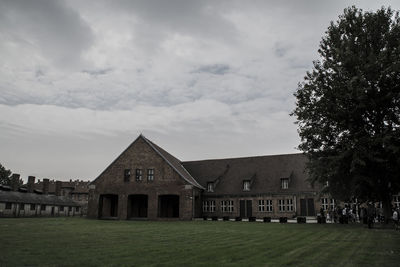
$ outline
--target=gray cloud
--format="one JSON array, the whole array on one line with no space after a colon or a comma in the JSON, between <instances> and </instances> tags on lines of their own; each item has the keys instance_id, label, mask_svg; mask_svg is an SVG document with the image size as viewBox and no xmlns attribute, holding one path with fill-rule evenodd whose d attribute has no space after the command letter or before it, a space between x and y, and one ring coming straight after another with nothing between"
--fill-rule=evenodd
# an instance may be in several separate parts
<instances>
[{"instance_id":1,"label":"gray cloud","mask_svg":"<svg viewBox=\"0 0 400 267\"><path fill-rule=\"evenodd\" d=\"M61 0L40 0L34 1L12 0L4 0L0 2L0 23L1 35L7 41L13 43L18 46L23 45L28 45L34 50L38 50L46 58L55 64L59 67L75 67L81 60L81 54L92 45L93 37L91 29L78 13L68 6Z\"/></svg>"},{"instance_id":2,"label":"gray cloud","mask_svg":"<svg viewBox=\"0 0 400 267\"><path fill-rule=\"evenodd\" d=\"M319 42L331 20L335 20L345 7L354 4L368 10L381 7L374 1L274 1L204 1L186 0L158 1L118 0L114 1L48 0L27 1L17 0L0 0L0 146L3 153L0 161L7 167L24 175L36 175L67 179L72 178L93 178L110 162L141 132L183 160L296 152L294 148L299 142L293 119L288 115L294 108L293 92L316 57ZM392 1L392 7L399 10L399 3Z\"/></svg>"},{"instance_id":3,"label":"gray cloud","mask_svg":"<svg viewBox=\"0 0 400 267\"><path fill-rule=\"evenodd\" d=\"M229 72L230 70L230 69L229 65L223 64L212 64L214 65L209 65L203 66L191 72L194 73L208 73L218 75L223 75Z\"/></svg>"}]
</instances>

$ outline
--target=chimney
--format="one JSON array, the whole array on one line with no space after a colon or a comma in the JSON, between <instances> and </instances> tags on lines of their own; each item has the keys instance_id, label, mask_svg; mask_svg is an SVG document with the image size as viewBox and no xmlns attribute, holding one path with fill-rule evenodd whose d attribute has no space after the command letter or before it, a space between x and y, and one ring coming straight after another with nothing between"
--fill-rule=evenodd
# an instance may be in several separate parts
<instances>
[{"instance_id":1,"label":"chimney","mask_svg":"<svg viewBox=\"0 0 400 267\"><path fill-rule=\"evenodd\" d=\"M35 176L28 176L28 180L27 189L28 193L33 193L34 191Z\"/></svg>"},{"instance_id":2,"label":"chimney","mask_svg":"<svg viewBox=\"0 0 400 267\"><path fill-rule=\"evenodd\" d=\"M62 182L60 181L56 181L55 184L56 182L55 187L55 195L57 196L61 196L61 188Z\"/></svg>"},{"instance_id":3,"label":"chimney","mask_svg":"<svg viewBox=\"0 0 400 267\"><path fill-rule=\"evenodd\" d=\"M13 173L11 179L11 187L13 191L18 191L19 186L20 186L19 182L20 178L20 174L17 174Z\"/></svg>"},{"instance_id":4,"label":"chimney","mask_svg":"<svg viewBox=\"0 0 400 267\"><path fill-rule=\"evenodd\" d=\"M47 195L49 191L49 179L45 178L43 180L43 194Z\"/></svg>"}]
</instances>

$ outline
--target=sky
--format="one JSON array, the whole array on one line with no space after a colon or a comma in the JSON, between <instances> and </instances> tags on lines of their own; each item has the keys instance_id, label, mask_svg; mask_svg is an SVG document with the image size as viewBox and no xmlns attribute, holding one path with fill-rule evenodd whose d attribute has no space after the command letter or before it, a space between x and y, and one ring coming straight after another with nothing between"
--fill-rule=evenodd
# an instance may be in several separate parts
<instances>
[{"instance_id":1,"label":"sky","mask_svg":"<svg viewBox=\"0 0 400 267\"><path fill-rule=\"evenodd\" d=\"M141 133L182 161L235 157L296 153L300 140L294 118L289 115L295 107L294 93L307 72L312 69L312 62L319 59L318 50L319 43L331 21L336 21L346 7L354 5L366 11L374 11L384 5L400 11L400 1L334 1L300 0L294 1L156 0L101 0L91 1L69 0L0 0L0 163L26 180L28 175L59 180L93 180Z\"/></svg>"}]
</instances>

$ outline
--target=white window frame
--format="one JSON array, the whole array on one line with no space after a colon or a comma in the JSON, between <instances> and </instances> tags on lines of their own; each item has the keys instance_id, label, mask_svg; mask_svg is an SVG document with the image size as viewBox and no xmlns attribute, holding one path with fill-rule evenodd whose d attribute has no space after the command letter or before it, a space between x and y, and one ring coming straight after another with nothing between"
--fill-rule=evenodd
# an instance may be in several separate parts
<instances>
[{"instance_id":1,"label":"white window frame","mask_svg":"<svg viewBox=\"0 0 400 267\"><path fill-rule=\"evenodd\" d=\"M290 211L294 211L293 200L294 199L289 198L291 199L286 199L287 207L286 205L286 210L292 212Z\"/></svg>"},{"instance_id":2,"label":"white window frame","mask_svg":"<svg viewBox=\"0 0 400 267\"><path fill-rule=\"evenodd\" d=\"M265 212L265 200L258 200L258 211L261 212Z\"/></svg>"},{"instance_id":3,"label":"white window frame","mask_svg":"<svg viewBox=\"0 0 400 267\"><path fill-rule=\"evenodd\" d=\"M330 208L333 212L334 209L335 211L336 203L335 199L331 198L330 201Z\"/></svg>"},{"instance_id":4,"label":"white window frame","mask_svg":"<svg viewBox=\"0 0 400 267\"><path fill-rule=\"evenodd\" d=\"M227 211L227 207L226 203L227 205L226 201L222 200L224 201L221 201L221 210L222 212L226 212Z\"/></svg>"},{"instance_id":5,"label":"white window frame","mask_svg":"<svg viewBox=\"0 0 400 267\"><path fill-rule=\"evenodd\" d=\"M228 212L233 212L234 210L234 204L232 200L229 200L228 203Z\"/></svg>"},{"instance_id":6,"label":"white window frame","mask_svg":"<svg viewBox=\"0 0 400 267\"><path fill-rule=\"evenodd\" d=\"M138 181L142 181L143 172L141 168L136 168L135 171L135 180Z\"/></svg>"},{"instance_id":7,"label":"white window frame","mask_svg":"<svg viewBox=\"0 0 400 267\"><path fill-rule=\"evenodd\" d=\"M209 210L208 201L203 201L203 212L209 212Z\"/></svg>"},{"instance_id":8,"label":"white window frame","mask_svg":"<svg viewBox=\"0 0 400 267\"><path fill-rule=\"evenodd\" d=\"M278 206L279 212L285 212L285 200L283 199L279 199L278 202Z\"/></svg>"},{"instance_id":9,"label":"white window frame","mask_svg":"<svg viewBox=\"0 0 400 267\"><path fill-rule=\"evenodd\" d=\"M273 208L272 199L267 199L266 202L266 211L269 212L273 212Z\"/></svg>"},{"instance_id":10,"label":"white window frame","mask_svg":"<svg viewBox=\"0 0 400 267\"><path fill-rule=\"evenodd\" d=\"M324 211L327 211L329 206L328 199L329 198L321 198L321 206Z\"/></svg>"},{"instance_id":11,"label":"white window frame","mask_svg":"<svg viewBox=\"0 0 400 267\"><path fill-rule=\"evenodd\" d=\"M154 172L155 174L154 168L151 168L147 169L147 177L148 181L154 181Z\"/></svg>"},{"instance_id":12,"label":"white window frame","mask_svg":"<svg viewBox=\"0 0 400 267\"><path fill-rule=\"evenodd\" d=\"M288 189L289 187L289 179L287 178L282 178L281 181L281 189Z\"/></svg>"},{"instance_id":13,"label":"white window frame","mask_svg":"<svg viewBox=\"0 0 400 267\"><path fill-rule=\"evenodd\" d=\"M243 191L250 191L250 181L248 180L244 180L243 183Z\"/></svg>"},{"instance_id":14,"label":"white window frame","mask_svg":"<svg viewBox=\"0 0 400 267\"><path fill-rule=\"evenodd\" d=\"M214 192L214 187L212 182L208 182L207 185L207 192Z\"/></svg>"},{"instance_id":15,"label":"white window frame","mask_svg":"<svg viewBox=\"0 0 400 267\"><path fill-rule=\"evenodd\" d=\"M213 200L211 200L209 204L209 212L215 212L215 201Z\"/></svg>"}]
</instances>

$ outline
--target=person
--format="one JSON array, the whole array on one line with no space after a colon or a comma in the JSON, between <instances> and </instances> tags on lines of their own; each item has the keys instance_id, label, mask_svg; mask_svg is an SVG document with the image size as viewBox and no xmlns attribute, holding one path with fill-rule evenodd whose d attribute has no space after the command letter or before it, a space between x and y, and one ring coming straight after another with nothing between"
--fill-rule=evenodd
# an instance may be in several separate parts
<instances>
[{"instance_id":1,"label":"person","mask_svg":"<svg viewBox=\"0 0 400 267\"><path fill-rule=\"evenodd\" d=\"M343 221L344 224L348 224L348 209L346 204L342 211L342 215Z\"/></svg>"},{"instance_id":2,"label":"person","mask_svg":"<svg viewBox=\"0 0 400 267\"><path fill-rule=\"evenodd\" d=\"M399 228L399 217L398 208L396 207L395 206L392 217L394 224L395 230L398 230Z\"/></svg>"},{"instance_id":3,"label":"person","mask_svg":"<svg viewBox=\"0 0 400 267\"><path fill-rule=\"evenodd\" d=\"M373 226L374 220L376 215L376 211L374 206L371 201L368 205L367 211L368 223L368 227L370 230Z\"/></svg>"}]
</instances>

